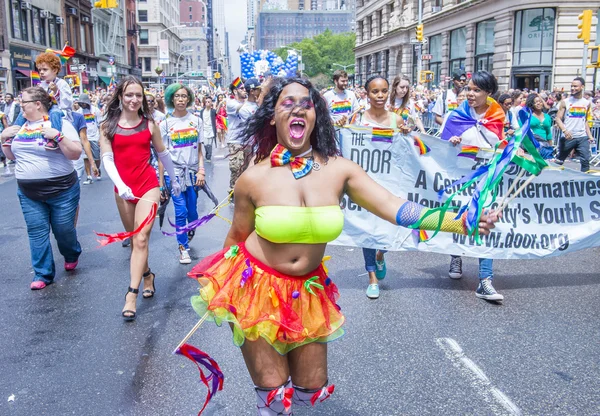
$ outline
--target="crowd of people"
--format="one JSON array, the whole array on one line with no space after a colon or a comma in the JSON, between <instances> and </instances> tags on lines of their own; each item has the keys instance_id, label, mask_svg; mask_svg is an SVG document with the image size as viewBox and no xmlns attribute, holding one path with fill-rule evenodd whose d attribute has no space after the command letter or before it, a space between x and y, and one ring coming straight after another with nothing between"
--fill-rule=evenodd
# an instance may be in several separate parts
<instances>
[{"instance_id":1,"label":"crowd of people","mask_svg":"<svg viewBox=\"0 0 600 416\"><path fill-rule=\"evenodd\" d=\"M256 390L258 415L291 414L291 406L306 406L325 399L334 392L327 375L327 342L341 337L345 318L336 302L340 295L323 262L326 245L340 235L344 222L340 202L343 193L374 215L399 226L441 231L466 234L465 218L431 211L424 206L396 197L372 179L360 166L340 154L335 129L350 125L435 133L443 130L449 114L464 103L474 119L481 119L492 106L505 112L505 130L500 136L477 126L449 139L450 143L489 148L519 132L522 107L531 109L533 133L543 146L552 150L557 143L551 132L554 123L562 132L557 151L547 150L545 156L561 164L573 149L581 160L582 171L589 167L591 132L588 118L600 113L599 97L593 103L585 97L585 81L575 77L568 95L560 92L499 91L495 76L482 70L469 77L462 71L453 74L451 89L432 91L412 87L409 78L399 75L390 81L379 75L371 76L361 88L349 89L347 72L335 71L332 89L320 92L305 78L235 79L227 90L194 90L181 83L170 84L163 92L146 89L139 79L125 76L114 89L82 93L76 97L58 76L61 61L53 53L44 53L36 61L42 84L21 91L17 99L8 93L1 111L3 155L14 163L18 197L27 226L34 276L29 288L39 291L55 281L56 269L49 236L53 232L67 272L76 269L82 251L76 228L81 183L88 186L107 175L113 183L116 207L125 231L122 243L131 246L129 280L121 316L128 321L136 319L139 291L144 299L156 296L155 274L151 270L147 251L157 208L172 199L177 227L182 229L198 219L197 198L201 189L218 205L205 179L205 163L211 163L214 149L226 149L230 173L229 189L234 203L233 221L222 248L193 267L189 275L198 279L201 293L192 300L196 312L218 322L230 322L234 343L240 347ZM380 296L378 281L386 276L385 251L363 248L364 261L369 280L365 294L372 300ZM480 259L477 297L491 301L504 299L493 287L492 259ZM188 252L194 229L175 236L180 264L192 263ZM487 235L501 213L483 212L478 228ZM450 261L449 278L458 279L462 276L462 258L453 256ZM424 121L429 116L436 126Z\"/></svg>"}]
</instances>

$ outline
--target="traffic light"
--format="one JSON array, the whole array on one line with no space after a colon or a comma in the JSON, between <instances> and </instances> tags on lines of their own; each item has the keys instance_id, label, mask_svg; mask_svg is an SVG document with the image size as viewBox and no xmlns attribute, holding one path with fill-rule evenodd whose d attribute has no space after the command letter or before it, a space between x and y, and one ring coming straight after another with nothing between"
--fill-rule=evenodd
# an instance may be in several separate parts
<instances>
[{"instance_id":1,"label":"traffic light","mask_svg":"<svg viewBox=\"0 0 600 416\"><path fill-rule=\"evenodd\" d=\"M592 67L600 68L600 45L598 46L592 46L588 48L592 50L591 58L591 62L590 62Z\"/></svg>"},{"instance_id":2,"label":"traffic light","mask_svg":"<svg viewBox=\"0 0 600 416\"><path fill-rule=\"evenodd\" d=\"M588 9L583 11L577 18L582 22L578 25L578 29L580 29L580 32L577 37L582 40L585 44L589 44L590 41L591 25L593 11Z\"/></svg>"},{"instance_id":3,"label":"traffic light","mask_svg":"<svg viewBox=\"0 0 600 416\"><path fill-rule=\"evenodd\" d=\"M426 71L420 71L419 74L419 82L422 83L426 83L433 82L433 79L434 75L433 71L429 71L425 70Z\"/></svg>"},{"instance_id":4,"label":"traffic light","mask_svg":"<svg viewBox=\"0 0 600 416\"><path fill-rule=\"evenodd\" d=\"M100 0L95 2L94 3L94 7L103 9L110 8L118 8L118 0Z\"/></svg>"},{"instance_id":5,"label":"traffic light","mask_svg":"<svg viewBox=\"0 0 600 416\"><path fill-rule=\"evenodd\" d=\"M417 41L422 42L423 42L424 37L423 36L423 29L424 25L422 24L418 24L416 27L416 37Z\"/></svg>"}]
</instances>

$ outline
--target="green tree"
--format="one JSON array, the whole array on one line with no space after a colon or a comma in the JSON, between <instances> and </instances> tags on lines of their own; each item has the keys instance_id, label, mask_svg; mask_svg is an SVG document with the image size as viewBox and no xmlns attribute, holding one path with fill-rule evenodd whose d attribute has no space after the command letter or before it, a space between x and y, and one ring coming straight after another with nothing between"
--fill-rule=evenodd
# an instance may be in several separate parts
<instances>
[{"instance_id":1,"label":"green tree","mask_svg":"<svg viewBox=\"0 0 600 416\"><path fill-rule=\"evenodd\" d=\"M347 66L354 64L355 56L353 49L355 44L355 34L351 33L333 34L329 29L313 38L305 38L300 42L296 42L273 51L285 61L287 58L287 51L291 48L302 51L302 58L304 65L304 69L303 73L311 79L319 75L323 75L330 78L334 70L340 68L333 65L334 63ZM354 73L352 66L346 70L350 74ZM324 78L319 77L319 82Z\"/></svg>"}]
</instances>

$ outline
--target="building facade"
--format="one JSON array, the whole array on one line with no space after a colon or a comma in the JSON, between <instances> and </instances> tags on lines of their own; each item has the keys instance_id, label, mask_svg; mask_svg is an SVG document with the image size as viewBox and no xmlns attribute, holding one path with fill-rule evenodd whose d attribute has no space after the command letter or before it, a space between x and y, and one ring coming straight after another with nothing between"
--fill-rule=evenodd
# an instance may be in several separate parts
<instances>
[{"instance_id":1,"label":"building facade","mask_svg":"<svg viewBox=\"0 0 600 416\"><path fill-rule=\"evenodd\" d=\"M204 76L208 65L208 53L206 33L206 28L198 25L191 25L187 27L180 29L180 33L182 41L182 54L179 59L178 72L183 73L191 72L200 73Z\"/></svg>"},{"instance_id":2,"label":"building facade","mask_svg":"<svg viewBox=\"0 0 600 416\"><path fill-rule=\"evenodd\" d=\"M495 74L502 89L514 88L547 89L552 87L567 88L575 76L581 76L583 42L577 38L578 15L585 9L593 9L595 14L600 7L597 1L584 0L575 2L503 0L422 0L424 32L428 42L424 45L422 54L431 55L431 59L423 61L423 69L434 71L433 85L443 85L455 70L460 68L469 73L479 70L488 70ZM363 83L369 75L378 74L391 78L398 74L405 74L415 81L417 76L417 49L411 41L415 36L418 13L418 0L356 0L356 82ZM592 43L598 39L597 19L593 18ZM593 77L591 69L584 74L590 85Z\"/></svg>"},{"instance_id":3,"label":"building facade","mask_svg":"<svg viewBox=\"0 0 600 416\"><path fill-rule=\"evenodd\" d=\"M90 70L97 68L99 60L96 55L93 26L91 1L86 0L64 0L64 24L62 27L65 41L76 50L75 61L71 60L65 67L68 79L73 79L78 73L70 70L70 64L74 62L86 65L86 70L81 72L80 71L82 88L88 89L92 89L96 87L96 79L89 76ZM34 30L35 30L35 18L32 18ZM52 3L46 1L45 4ZM62 49L62 45L57 49Z\"/></svg>"},{"instance_id":4,"label":"building facade","mask_svg":"<svg viewBox=\"0 0 600 416\"><path fill-rule=\"evenodd\" d=\"M353 31L353 12L349 10L337 10L323 11L301 10L292 11L282 10L262 10L259 14L257 19L256 34L256 48L272 50L295 42L299 42L305 38L310 38L322 33L328 29L335 33L343 33Z\"/></svg>"},{"instance_id":5,"label":"building facade","mask_svg":"<svg viewBox=\"0 0 600 416\"><path fill-rule=\"evenodd\" d=\"M21 1L4 0L3 4L4 8L3 12L7 30L4 38L5 42L1 66L0 75L2 87L5 91L15 93L31 85L31 71L35 69L35 60L37 56L48 48L61 49L65 39L63 28L65 21L63 8L60 2L50 2L42 0Z\"/></svg>"},{"instance_id":6,"label":"building facade","mask_svg":"<svg viewBox=\"0 0 600 416\"><path fill-rule=\"evenodd\" d=\"M179 31L183 26L180 22L180 15L179 0L147 0L137 2L137 11L136 22L139 27L138 42L138 54L141 62L142 82L146 85L160 88L171 78L175 76L177 62L181 49L181 39ZM162 73L158 76L156 68L162 68ZM162 56L162 63L161 63L158 56Z\"/></svg>"}]
</instances>

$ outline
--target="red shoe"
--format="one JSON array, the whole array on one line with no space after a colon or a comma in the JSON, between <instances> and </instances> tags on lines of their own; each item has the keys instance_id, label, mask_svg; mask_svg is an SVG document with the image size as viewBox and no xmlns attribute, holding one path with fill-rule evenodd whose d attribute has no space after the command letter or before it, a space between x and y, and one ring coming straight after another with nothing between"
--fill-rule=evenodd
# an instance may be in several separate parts
<instances>
[{"instance_id":1,"label":"red shoe","mask_svg":"<svg viewBox=\"0 0 600 416\"><path fill-rule=\"evenodd\" d=\"M53 140L48 140L44 147L47 150L58 150L59 148L59 146L57 142Z\"/></svg>"},{"instance_id":2,"label":"red shoe","mask_svg":"<svg viewBox=\"0 0 600 416\"><path fill-rule=\"evenodd\" d=\"M31 283L30 288L32 290L39 290L43 289L48 285L44 282L42 281L35 281Z\"/></svg>"},{"instance_id":3,"label":"red shoe","mask_svg":"<svg viewBox=\"0 0 600 416\"><path fill-rule=\"evenodd\" d=\"M78 265L78 261L74 261L76 262L70 262L72 263L66 262L64 263L64 267L66 271L70 271L74 270L77 266Z\"/></svg>"}]
</instances>

